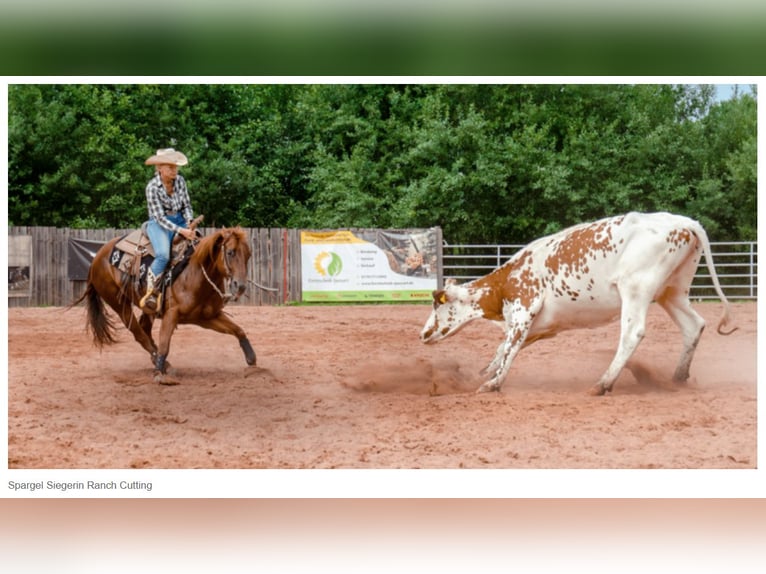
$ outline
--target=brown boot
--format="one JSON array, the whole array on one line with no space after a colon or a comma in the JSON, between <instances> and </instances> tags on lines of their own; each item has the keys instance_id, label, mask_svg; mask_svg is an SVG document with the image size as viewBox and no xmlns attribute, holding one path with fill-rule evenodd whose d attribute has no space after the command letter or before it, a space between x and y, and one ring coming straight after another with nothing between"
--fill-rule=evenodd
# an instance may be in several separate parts
<instances>
[{"instance_id":1,"label":"brown boot","mask_svg":"<svg viewBox=\"0 0 766 574\"><path fill-rule=\"evenodd\" d=\"M147 272L147 283L146 292L140 301L139 305L142 310L147 313L156 313L161 304L161 295L157 288L161 283L160 279L163 275L155 276L150 268Z\"/></svg>"}]
</instances>

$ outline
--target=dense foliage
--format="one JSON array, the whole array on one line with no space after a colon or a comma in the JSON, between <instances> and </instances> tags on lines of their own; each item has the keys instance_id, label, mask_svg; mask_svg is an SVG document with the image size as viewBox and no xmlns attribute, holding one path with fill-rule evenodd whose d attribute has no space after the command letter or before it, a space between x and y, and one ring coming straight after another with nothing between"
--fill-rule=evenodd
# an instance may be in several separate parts
<instances>
[{"instance_id":1,"label":"dense foliage","mask_svg":"<svg viewBox=\"0 0 766 574\"><path fill-rule=\"evenodd\" d=\"M442 227L449 242L524 242L571 224L631 210L667 210L699 218L714 240L756 239L756 94L754 88L717 103L712 85L198 85L9 85L9 219L11 224L83 227L137 227L146 217L144 187L153 171L142 162L159 147L174 147L189 155L190 164L181 169L189 184L196 213L205 213L207 224L261 227Z\"/></svg>"}]
</instances>

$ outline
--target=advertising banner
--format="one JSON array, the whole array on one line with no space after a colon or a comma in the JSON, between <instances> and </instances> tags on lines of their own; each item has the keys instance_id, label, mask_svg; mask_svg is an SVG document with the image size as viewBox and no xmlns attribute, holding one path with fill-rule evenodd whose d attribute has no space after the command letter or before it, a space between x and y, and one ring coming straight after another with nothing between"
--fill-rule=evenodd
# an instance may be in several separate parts
<instances>
[{"instance_id":1,"label":"advertising banner","mask_svg":"<svg viewBox=\"0 0 766 574\"><path fill-rule=\"evenodd\" d=\"M440 228L424 230L401 230L397 231L367 230L301 231L301 242L302 300L308 302L410 301L428 300L433 290L437 290L440 250Z\"/></svg>"}]
</instances>

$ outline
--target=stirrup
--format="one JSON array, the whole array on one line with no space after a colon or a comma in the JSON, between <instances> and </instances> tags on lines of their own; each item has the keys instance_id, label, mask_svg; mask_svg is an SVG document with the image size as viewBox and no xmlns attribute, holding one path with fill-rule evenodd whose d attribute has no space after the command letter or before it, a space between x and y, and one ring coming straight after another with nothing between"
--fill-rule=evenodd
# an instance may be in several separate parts
<instances>
[{"instance_id":1,"label":"stirrup","mask_svg":"<svg viewBox=\"0 0 766 574\"><path fill-rule=\"evenodd\" d=\"M151 314L156 313L161 306L162 295L161 293L155 294L154 290L153 290L146 293L142 298L139 303L139 307L144 311Z\"/></svg>"},{"instance_id":2,"label":"stirrup","mask_svg":"<svg viewBox=\"0 0 766 574\"><path fill-rule=\"evenodd\" d=\"M157 289L157 285L161 285L163 273L155 276L150 269L147 273L147 289L145 294L139 302L139 306L144 312L151 313L156 313L161 307L162 292Z\"/></svg>"}]
</instances>

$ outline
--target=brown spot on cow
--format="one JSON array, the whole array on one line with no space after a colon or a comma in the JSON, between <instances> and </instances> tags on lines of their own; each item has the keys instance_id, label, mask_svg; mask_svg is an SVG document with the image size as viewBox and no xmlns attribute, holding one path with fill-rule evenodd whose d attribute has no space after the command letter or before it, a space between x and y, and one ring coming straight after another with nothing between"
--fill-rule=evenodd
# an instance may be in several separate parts
<instances>
[{"instance_id":1,"label":"brown spot on cow","mask_svg":"<svg viewBox=\"0 0 766 574\"><path fill-rule=\"evenodd\" d=\"M486 319L503 320L503 302L519 299L523 306L528 306L541 291L541 281L533 271L531 265L531 251L522 251L514 258L488 275L473 282L474 287L487 289L480 301Z\"/></svg>"},{"instance_id":2,"label":"brown spot on cow","mask_svg":"<svg viewBox=\"0 0 766 574\"><path fill-rule=\"evenodd\" d=\"M673 245L677 248L683 244L687 244L691 243L692 239L693 232L688 229L675 229L670 232L666 238L666 242Z\"/></svg>"},{"instance_id":3,"label":"brown spot on cow","mask_svg":"<svg viewBox=\"0 0 766 574\"><path fill-rule=\"evenodd\" d=\"M612 238L612 230L622 222L622 217L616 220L603 221L575 229L560 241L544 262L551 275L556 276L566 275L572 271L578 271L587 274L588 270L587 264L589 259L594 259L600 254L604 257L617 250Z\"/></svg>"}]
</instances>

